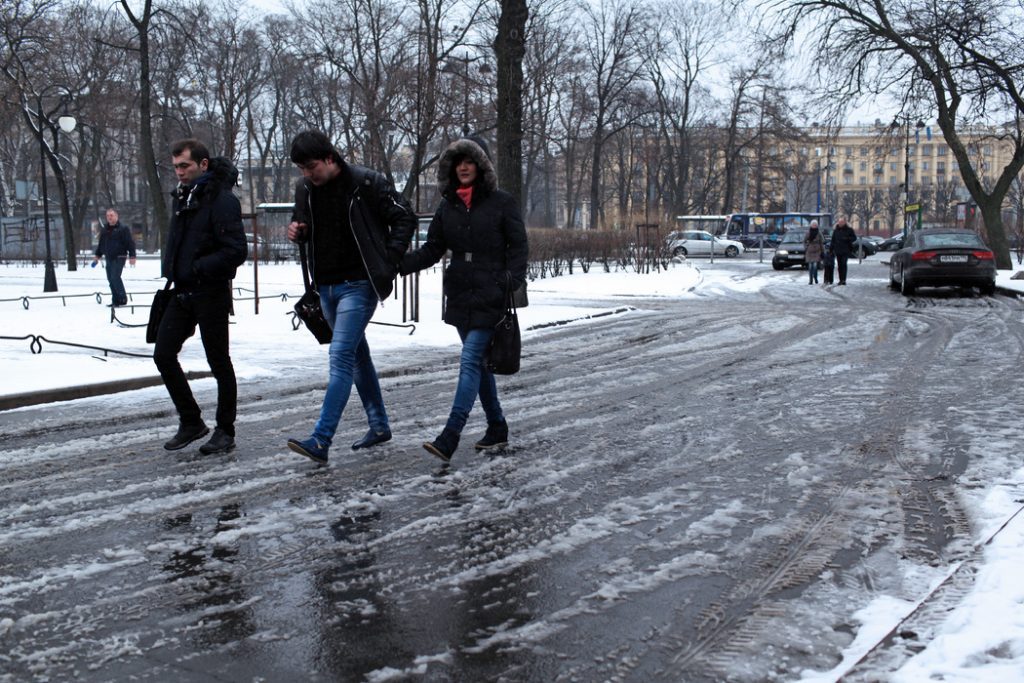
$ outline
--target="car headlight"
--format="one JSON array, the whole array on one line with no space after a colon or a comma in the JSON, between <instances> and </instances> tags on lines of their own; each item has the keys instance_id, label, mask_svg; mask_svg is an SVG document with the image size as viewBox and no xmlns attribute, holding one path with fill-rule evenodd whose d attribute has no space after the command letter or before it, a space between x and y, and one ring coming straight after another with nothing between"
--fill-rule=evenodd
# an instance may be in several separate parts
<instances>
[{"instance_id":1,"label":"car headlight","mask_svg":"<svg viewBox=\"0 0 1024 683\"><path fill-rule=\"evenodd\" d=\"M777 255L782 256L786 256L789 254L788 250L782 249L776 251Z\"/></svg>"}]
</instances>

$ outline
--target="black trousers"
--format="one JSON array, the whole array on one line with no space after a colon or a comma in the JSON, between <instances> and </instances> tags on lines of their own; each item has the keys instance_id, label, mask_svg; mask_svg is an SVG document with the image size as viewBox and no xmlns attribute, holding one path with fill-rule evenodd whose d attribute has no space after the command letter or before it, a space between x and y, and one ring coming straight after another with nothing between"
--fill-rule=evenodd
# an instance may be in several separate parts
<instances>
[{"instance_id":1,"label":"black trousers","mask_svg":"<svg viewBox=\"0 0 1024 683\"><path fill-rule=\"evenodd\" d=\"M192 292L181 292L172 298L160 323L153 358L183 425L194 425L201 421L201 412L178 360L178 355L184 343L195 331L198 326L208 363L217 383L217 401L216 426L233 437L237 406L237 383L229 352L228 316L232 306L231 291L226 283L220 287Z\"/></svg>"},{"instance_id":2,"label":"black trousers","mask_svg":"<svg viewBox=\"0 0 1024 683\"><path fill-rule=\"evenodd\" d=\"M837 270L839 283L845 283L847 276L848 255L841 255L837 254L835 258L837 263Z\"/></svg>"}]
</instances>

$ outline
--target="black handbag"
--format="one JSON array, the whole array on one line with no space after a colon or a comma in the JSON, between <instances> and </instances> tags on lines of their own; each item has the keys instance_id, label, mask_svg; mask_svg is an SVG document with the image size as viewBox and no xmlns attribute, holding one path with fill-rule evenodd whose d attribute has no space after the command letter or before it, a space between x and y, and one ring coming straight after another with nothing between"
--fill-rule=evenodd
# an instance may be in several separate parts
<instances>
[{"instance_id":1,"label":"black handbag","mask_svg":"<svg viewBox=\"0 0 1024 683\"><path fill-rule=\"evenodd\" d=\"M507 375L516 374L520 370L521 350L521 336L513 293L509 291L506 296L506 312L495 328L486 358L486 367L492 374Z\"/></svg>"},{"instance_id":2,"label":"black handbag","mask_svg":"<svg viewBox=\"0 0 1024 683\"><path fill-rule=\"evenodd\" d=\"M169 279L164 288L156 292L150 308L149 317L146 330L146 343L155 343L162 318L171 299L176 294L170 289L171 283Z\"/></svg>"},{"instance_id":3,"label":"black handbag","mask_svg":"<svg viewBox=\"0 0 1024 683\"><path fill-rule=\"evenodd\" d=\"M295 314L305 325L314 336L320 344L329 344L334 332L325 317L322 308L319 294L314 290L310 281L307 262L307 243L301 243L299 251L305 292L294 307Z\"/></svg>"}]
</instances>

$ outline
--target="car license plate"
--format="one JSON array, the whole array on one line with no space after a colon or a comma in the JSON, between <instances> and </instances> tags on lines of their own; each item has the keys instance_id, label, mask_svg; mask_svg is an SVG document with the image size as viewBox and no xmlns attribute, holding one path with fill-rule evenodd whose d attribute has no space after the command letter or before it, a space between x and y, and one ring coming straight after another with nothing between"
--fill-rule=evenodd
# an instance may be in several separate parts
<instances>
[{"instance_id":1,"label":"car license plate","mask_svg":"<svg viewBox=\"0 0 1024 683\"><path fill-rule=\"evenodd\" d=\"M941 255L940 258L940 262L947 263L965 263L969 260L967 255Z\"/></svg>"}]
</instances>

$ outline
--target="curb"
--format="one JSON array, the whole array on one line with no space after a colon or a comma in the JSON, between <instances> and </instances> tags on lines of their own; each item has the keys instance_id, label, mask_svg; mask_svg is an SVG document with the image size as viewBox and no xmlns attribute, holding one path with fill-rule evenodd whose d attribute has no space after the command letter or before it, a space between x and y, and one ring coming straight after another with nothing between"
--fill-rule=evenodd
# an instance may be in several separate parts
<instances>
[{"instance_id":1,"label":"curb","mask_svg":"<svg viewBox=\"0 0 1024 683\"><path fill-rule=\"evenodd\" d=\"M58 388L47 390L0 396L0 411L47 403L57 402L110 394L162 385L164 380L159 376L146 377L112 381L93 384ZM187 379L191 380L212 377L212 371L190 371L185 373Z\"/></svg>"}]
</instances>

